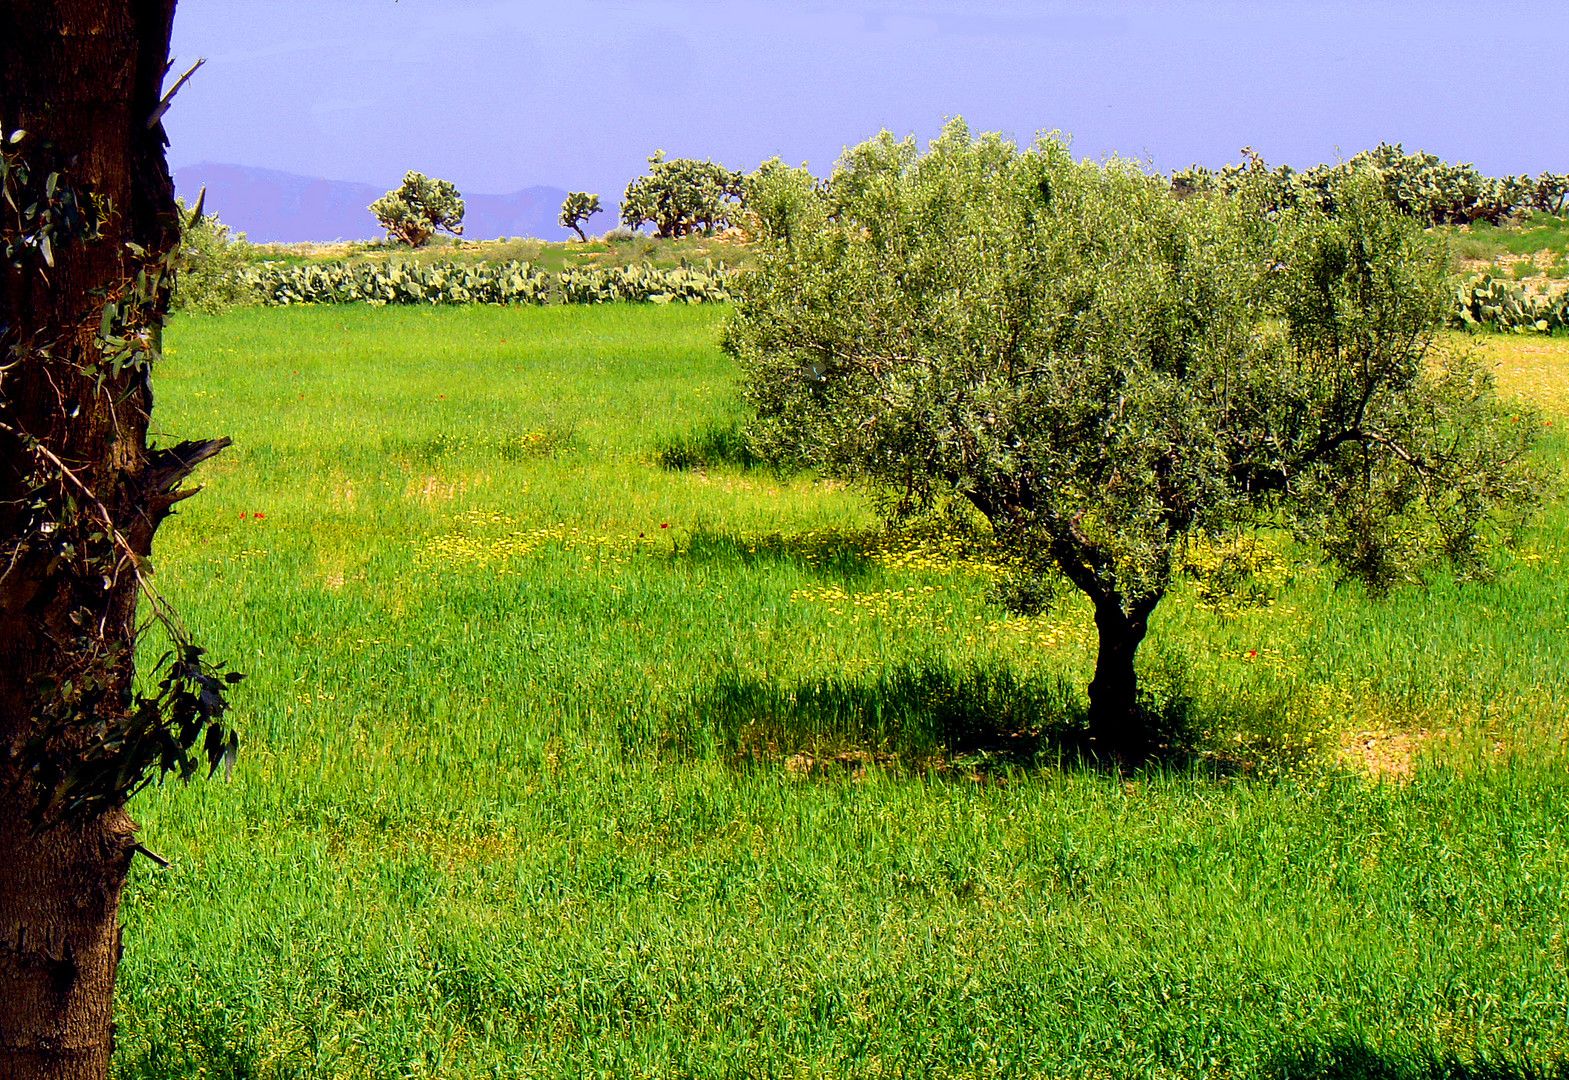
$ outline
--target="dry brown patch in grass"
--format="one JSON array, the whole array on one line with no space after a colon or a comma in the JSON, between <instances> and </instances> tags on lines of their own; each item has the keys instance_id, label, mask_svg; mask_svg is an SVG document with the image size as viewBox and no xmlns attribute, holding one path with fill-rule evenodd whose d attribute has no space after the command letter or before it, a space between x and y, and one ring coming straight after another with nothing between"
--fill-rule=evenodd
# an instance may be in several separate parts
<instances>
[{"instance_id":1,"label":"dry brown patch in grass","mask_svg":"<svg viewBox=\"0 0 1569 1080\"><path fill-rule=\"evenodd\" d=\"M691 471L692 482L700 486L716 486L727 493L750 492L756 489L758 485L744 478L721 474L712 477L706 468L699 467ZM775 494L779 493L775 485Z\"/></svg>"},{"instance_id":2,"label":"dry brown patch in grass","mask_svg":"<svg viewBox=\"0 0 1569 1080\"><path fill-rule=\"evenodd\" d=\"M411 480L405 493L406 497L429 503L433 501L450 501L467 492L470 486L469 479L459 479L446 481L434 475L425 475Z\"/></svg>"},{"instance_id":3,"label":"dry brown patch in grass","mask_svg":"<svg viewBox=\"0 0 1569 1080\"><path fill-rule=\"evenodd\" d=\"M880 757L864 750L853 750L821 757L805 752L798 752L785 759L784 768L787 773L809 776L820 775L850 775L858 778L864 775L868 763L879 760L888 761L886 754Z\"/></svg>"},{"instance_id":4,"label":"dry brown patch in grass","mask_svg":"<svg viewBox=\"0 0 1569 1080\"><path fill-rule=\"evenodd\" d=\"M1425 728L1414 730L1367 730L1344 733L1341 741L1340 754L1343 761L1378 779L1405 780L1412 774L1415 755L1435 738L1435 734Z\"/></svg>"},{"instance_id":5,"label":"dry brown patch in grass","mask_svg":"<svg viewBox=\"0 0 1569 1080\"><path fill-rule=\"evenodd\" d=\"M263 243L257 246L270 253L280 255L319 259L342 258L351 252L351 242L345 241L323 242Z\"/></svg>"},{"instance_id":6,"label":"dry brown patch in grass","mask_svg":"<svg viewBox=\"0 0 1569 1080\"><path fill-rule=\"evenodd\" d=\"M1550 249L1532 254L1504 254L1491 259L1461 258L1456 261L1463 274L1474 276L1488 275L1510 281L1529 292L1553 297L1569 289L1569 281L1547 277L1547 272L1557 264L1558 254ZM1530 269L1523 274L1519 271L1523 264Z\"/></svg>"}]
</instances>

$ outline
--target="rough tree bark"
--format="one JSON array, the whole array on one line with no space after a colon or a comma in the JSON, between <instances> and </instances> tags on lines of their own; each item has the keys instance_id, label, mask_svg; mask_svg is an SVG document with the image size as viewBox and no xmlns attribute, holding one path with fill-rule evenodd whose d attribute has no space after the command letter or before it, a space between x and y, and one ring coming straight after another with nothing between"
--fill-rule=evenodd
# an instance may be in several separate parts
<instances>
[{"instance_id":1,"label":"rough tree bark","mask_svg":"<svg viewBox=\"0 0 1569 1080\"><path fill-rule=\"evenodd\" d=\"M117 908L135 849L134 824L117 803L39 831L31 818L40 790L37 774L25 770L24 746L37 734L42 695L93 680L101 687L91 720L130 707L140 559L148 555L157 525L184 493L178 483L217 443L150 451L146 440L152 400L146 363L109 366L100 334L106 303L132 295L117 326L153 339L169 298L158 272L178 239L178 222L158 115L175 0L0 0L0 132L27 131L18 145L36 170L58 171L60 187L83 194L102 219L98 236L57 235L50 251L30 250L0 267L0 858L0 1078L104 1078L114 1045L113 996L121 942ZM55 748L66 770L95 736L90 722ZM23 210L0 202L15 236Z\"/></svg>"},{"instance_id":2,"label":"rough tree bark","mask_svg":"<svg viewBox=\"0 0 1569 1080\"><path fill-rule=\"evenodd\" d=\"M1148 722L1138 701L1138 684L1135 663L1136 651L1148 632L1148 616L1156 605L1156 600L1134 604L1131 613L1125 611L1122 598L1113 593L1094 597L1098 645L1095 672L1088 688L1089 702L1088 727L1097 752L1108 754L1123 762L1132 764L1144 761L1153 749Z\"/></svg>"}]
</instances>

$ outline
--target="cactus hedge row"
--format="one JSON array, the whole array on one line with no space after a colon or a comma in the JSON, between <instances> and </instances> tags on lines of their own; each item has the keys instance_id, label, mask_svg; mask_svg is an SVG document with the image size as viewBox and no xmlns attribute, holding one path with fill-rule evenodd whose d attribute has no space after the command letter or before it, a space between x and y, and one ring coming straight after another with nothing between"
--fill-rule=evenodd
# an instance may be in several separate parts
<instances>
[{"instance_id":1,"label":"cactus hedge row","mask_svg":"<svg viewBox=\"0 0 1569 1080\"><path fill-rule=\"evenodd\" d=\"M1486 327L1501 331L1520 333L1564 331L1569 329L1569 293L1547 296L1529 291L1518 284L1487 275L1464 282L1457 290L1455 304L1451 316L1451 324L1458 327L1475 328Z\"/></svg>"},{"instance_id":2,"label":"cactus hedge row","mask_svg":"<svg viewBox=\"0 0 1569 1080\"><path fill-rule=\"evenodd\" d=\"M731 270L724 263L658 268L649 264L546 272L527 262L515 261L492 264L310 264L298 266L259 265L244 271L243 280L263 305L363 303L375 304L588 304L614 302L695 303L729 299L725 284Z\"/></svg>"},{"instance_id":3,"label":"cactus hedge row","mask_svg":"<svg viewBox=\"0 0 1569 1080\"><path fill-rule=\"evenodd\" d=\"M1400 144L1383 144L1334 165L1318 165L1300 172L1285 164L1271 168L1249 149L1244 149L1248 162L1229 165L1216 172L1198 165L1172 173L1172 189L1179 196L1234 193L1245 180L1265 179L1274 209L1312 203L1331 213L1335 212L1335 190L1340 180L1353 171L1369 168L1381 178L1387 198L1402 211L1432 225L1460 225L1483 221L1496 225L1532 209L1560 215L1569 209L1569 175L1546 172L1535 178L1523 175L1491 178L1480 173L1472 164L1450 164L1429 153L1406 153Z\"/></svg>"},{"instance_id":4,"label":"cactus hedge row","mask_svg":"<svg viewBox=\"0 0 1569 1080\"><path fill-rule=\"evenodd\" d=\"M707 259L703 265L660 268L644 263L621 267L570 269L554 274L520 261L492 264L332 264L283 267L263 264L242 272L242 280L263 305L364 303L375 304L593 304L618 302L695 303L729 300L727 279L734 269ZM1486 276L1459 285L1450 322L1457 327L1486 327L1519 333L1569 330L1569 294L1548 298L1509 281Z\"/></svg>"}]
</instances>

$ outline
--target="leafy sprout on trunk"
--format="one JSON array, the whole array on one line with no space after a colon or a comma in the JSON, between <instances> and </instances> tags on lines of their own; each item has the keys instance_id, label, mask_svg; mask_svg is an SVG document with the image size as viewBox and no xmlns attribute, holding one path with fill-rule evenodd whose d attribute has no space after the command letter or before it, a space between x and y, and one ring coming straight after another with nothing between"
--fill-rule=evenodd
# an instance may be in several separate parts
<instances>
[{"instance_id":1,"label":"leafy sprout on trunk","mask_svg":"<svg viewBox=\"0 0 1569 1080\"><path fill-rule=\"evenodd\" d=\"M32 789L31 820L40 827L112 813L152 780L175 771L188 780L204 755L211 773L232 763L239 739L227 720L227 689L243 677L205 659L176 613L149 582L151 535L176 504L197 492L179 487L195 468L230 445L228 439L190 441L138 452L139 475L120 475L116 487L132 493L129 509L103 493L104 481L93 476L97 464L51 448L62 436L29 414L28 383L57 386L64 377L47 370L64 362L85 327L71 324L0 334L9 362L0 373L0 456L20 498L7 501L6 534L0 537L0 611L11 617L55 609L56 620L40 619L53 663L33 678L31 729L13 744L12 766ZM201 201L192 213L173 202L173 245L156 256L132 241L124 244L128 267L99 294L77 299L97 314L92 346L69 368L97 407L135 399L154 366L175 276L209 256L195 235L222 247L229 230L203 215ZM12 258L11 275L0 287L0 299L14 300L35 280L47 284L49 269L83 261L84 248L103 241L107 204L78 180L53 145L17 130L0 144L0 193L5 205L28 208L16 218L0 221L0 243ZM132 685L137 602L169 638L170 649L155 667L156 692L138 692ZM121 440L105 431L101 436L107 454ZM83 420L67 434L82 439L91 426ZM126 422L110 407L106 428ZM67 420L89 411L77 405Z\"/></svg>"},{"instance_id":2,"label":"leafy sprout on trunk","mask_svg":"<svg viewBox=\"0 0 1569 1080\"><path fill-rule=\"evenodd\" d=\"M756 268L741 276L723 345L741 363L759 451L867 484L891 518L918 513L953 494L985 516L1035 606L1050 599L1052 578L1084 592L1093 605L1100 646L1090 690L1089 731L1098 753L1133 762L1156 750L1140 697L1134 657L1188 547L1246 528L1288 528L1343 571L1379 591L1412 579L1435 560L1483 572L1490 523L1504 523L1533 502L1526 457L1537 429L1531 416L1512 423L1475 356L1439 347L1448 294L1444 247L1388 204L1375 177L1348 173L1336 194L1336 217L1312 206L1280 208L1269 199L1267 171L1228 198L1174 199L1165 180L1126 160L1078 161L1054 134L1023 148L953 121L925 152L886 133L847 151L826 183L782 167L756 173L747 196L763 228Z\"/></svg>"}]
</instances>

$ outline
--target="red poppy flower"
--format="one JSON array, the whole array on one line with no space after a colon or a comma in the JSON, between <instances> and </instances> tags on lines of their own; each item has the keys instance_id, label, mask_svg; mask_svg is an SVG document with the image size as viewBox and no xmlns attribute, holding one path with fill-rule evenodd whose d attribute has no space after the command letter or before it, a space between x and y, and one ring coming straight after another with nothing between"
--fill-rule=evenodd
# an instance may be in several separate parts
<instances>
[{"instance_id":1,"label":"red poppy flower","mask_svg":"<svg viewBox=\"0 0 1569 1080\"><path fill-rule=\"evenodd\" d=\"M1250 650L1246 653L1246 657L1250 659L1254 658L1258 655L1256 650Z\"/></svg>"},{"instance_id":2,"label":"red poppy flower","mask_svg":"<svg viewBox=\"0 0 1569 1080\"><path fill-rule=\"evenodd\" d=\"M244 520L247 516L247 512L240 512L239 517Z\"/></svg>"},{"instance_id":3,"label":"red poppy flower","mask_svg":"<svg viewBox=\"0 0 1569 1080\"><path fill-rule=\"evenodd\" d=\"M261 512L256 512L253 516L257 520L265 518L265 513Z\"/></svg>"},{"instance_id":4,"label":"red poppy flower","mask_svg":"<svg viewBox=\"0 0 1569 1080\"><path fill-rule=\"evenodd\" d=\"M662 523L660 527L662 529L667 529L671 526L667 523Z\"/></svg>"}]
</instances>

